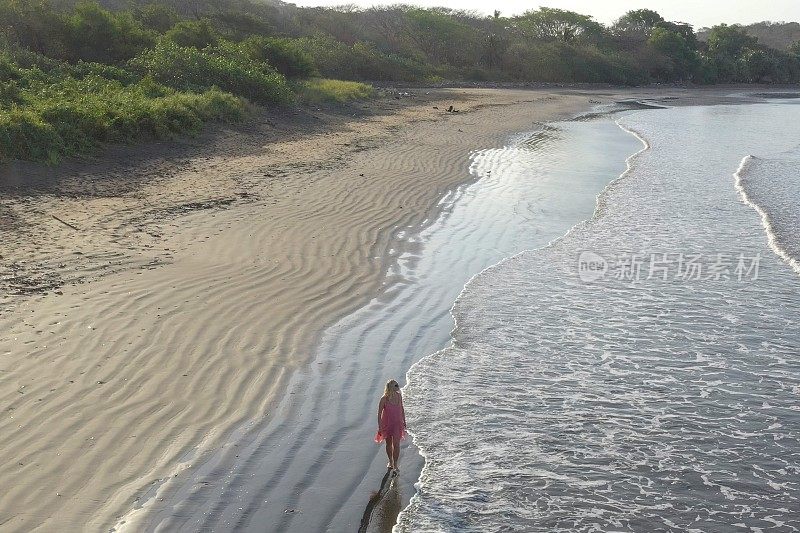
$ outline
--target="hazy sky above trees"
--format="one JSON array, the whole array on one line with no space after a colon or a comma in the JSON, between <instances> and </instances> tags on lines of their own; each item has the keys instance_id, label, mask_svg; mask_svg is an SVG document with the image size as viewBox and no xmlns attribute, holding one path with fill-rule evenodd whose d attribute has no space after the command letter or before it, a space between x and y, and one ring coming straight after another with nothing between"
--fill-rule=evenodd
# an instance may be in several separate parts
<instances>
[{"instance_id":1,"label":"hazy sky above trees","mask_svg":"<svg viewBox=\"0 0 800 533\"><path fill-rule=\"evenodd\" d=\"M665 19L690 23L697 28L722 23L749 23L767 20L774 21L800 21L800 0L617 0L495 0L491 2L484 0L286 0L300 6L339 5L352 3L362 7L401 3L431 7L440 6L458 9L465 9L488 13L495 9L499 10L505 15L512 15L543 6L572 10L584 14L591 15L601 23L610 23L630 9L648 8L658 11Z\"/></svg>"}]
</instances>

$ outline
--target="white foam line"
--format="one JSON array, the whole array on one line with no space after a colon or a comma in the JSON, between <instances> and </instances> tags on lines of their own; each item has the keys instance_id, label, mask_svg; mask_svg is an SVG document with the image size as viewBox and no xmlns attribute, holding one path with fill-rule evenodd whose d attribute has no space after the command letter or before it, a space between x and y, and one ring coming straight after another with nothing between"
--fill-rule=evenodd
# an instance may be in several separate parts
<instances>
[{"instance_id":1,"label":"white foam line","mask_svg":"<svg viewBox=\"0 0 800 533\"><path fill-rule=\"evenodd\" d=\"M744 203L752 208L759 214L768 239L768 244L775 254L791 266L796 273L800 275L800 263L788 253L785 249L780 246L769 214L750 198L746 191L743 181L742 174L750 161L757 159L753 156L749 155L744 157L736 171L733 175L735 179L735 187Z\"/></svg>"},{"instance_id":2,"label":"white foam line","mask_svg":"<svg viewBox=\"0 0 800 533\"><path fill-rule=\"evenodd\" d=\"M551 241L546 245L539 248L524 250L505 258L498 262L485 268L471 277L464 285L450 309L450 314L454 322L454 326L450 333L450 342L446 347L436 352L426 355L412 365L406 373L406 388L410 382L410 375L417 365L450 349L454 343L454 334L458 327L458 321L454 311L456 306L464 293L472 282L492 269L499 267L506 262L526 253L542 251L551 247L567 237L578 228L603 216L602 210L605 205L602 200L618 183L630 174L633 168L633 160L652 146L639 132L621 124L617 119L614 123L623 130L637 138L644 145L641 149L625 159L626 169L619 176L608 183L596 197L596 206L591 218L577 223L573 226L563 235ZM410 500L408 505L402 510L392 531L398 533L402 515L412 508L419 497L419 486L429 465L425 451L418 443L413 431L407 431L425 461L416 485L417 490Z\"/></svg>"}]
</instances>

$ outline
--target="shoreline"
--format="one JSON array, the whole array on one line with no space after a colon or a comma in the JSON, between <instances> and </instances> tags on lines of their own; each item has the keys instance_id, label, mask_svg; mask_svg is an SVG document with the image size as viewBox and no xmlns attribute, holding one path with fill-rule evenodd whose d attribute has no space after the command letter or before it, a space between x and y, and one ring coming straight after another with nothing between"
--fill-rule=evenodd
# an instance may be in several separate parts
<instances>
[{"instance_id":1,"label":"shoreline","mask_svg":"<svg viewBox=\"0 0 800 533\"><path fill-rule=\"evenodd\" d=\"M392 334L381 342L379 333L371 334L369 323L404 322L395 316L402 313L402 302L411 297L403 291L406 283L400 282L393 295L376 301L336 323L325 335L313 363L323 366L321 371L300 375L288 388L296 398L306 390L315 392L312 398L286 399L279 406L297 414L290 418L299 420L248 424L218 450L196 461L193 471L168 481L163 490L152 493L147 504L152 510L137 521L129 521L142 511L133 511L120 526L130 525L133 530L191 530L182 517L201 517L193 526L208 530L234 523L237 529L247 529L254 524L270 523L275 531L356 530L363 507L362 497L369 489L377 463L385 462L380 451L365 452L364 457L341 457L341 448L350 450L369 439L359 428L364 420L372 419L362 407L373 398L362 395L364 386L375 381L374 367L398 368L389 361L397 350L382 344L391 338L392 345L404 336ZM422 458L410 442L403 452L403 474L377 510L377 517L367 529L363 521L360 531L390 531L396 515L414 493L414 484L422 467ZM465 194L485 178L470 171L471 179L462 182L439 203L440 217L412 229L404 227L400 232L415 242L417 236L445 231L446 221L469 195ZM212 495L209 502L191 501L191 487L203 485L219 486L220 481L224 487L222 495ZM290 436L298 434L310 442L330 440L325 446L325 461L315 460L315 446L291 442ZM369 348L363 349L358 339L368 334L386 361L376 361ZM321 420L336 419L348 429L340 433L336 424L317 428L318 424L303 422L310 417ZM259 495L252 498L276 503L251 511L247 499L248 494ZM333 410L317 398L319 391L340 406ZM485 150L505 149L509 134ZM446 336L451 328L438 324L427 325ZM359 466L352 469L334 466L347 461ZM532 136L547 136L546 129L537 129ZM315 510L308 515L308 500L315 501ZM342 481L333 488L326 481L333 478ZM464 160L465 167L475 165L471 156ZM404 374L409 365L401 363L399 373ZM447 308L456 294L444 298ZM413 351L402 350L407 358L414 356ZM394 510L394 516L386 516L387 507ZM264 454L261 450L274 448L274 453ZM223 480L213 472L226 472ZM434 299L433 293L426 293L426 300ZM431 317L420 309L423 320ZM408 275L395 272L394 276L404 278ZM574 113L566 120L573 122ZM428 277L418 272L415 277ZM519 137L519 131L509 137Z\"/></svg>"},{"instance_id":2,"label":"shoreline","mask_svg":"<svg viewBox=\"0 0 800 533\"><path fill-rule=\"evenodd\" d=\"M673 385L674 375L663 368L672 362L677 372L683 360L695 371L695 361L720 361L720 367L734 369L730 383L740 383L742 373L749 375L753 384L739 387L748 392L757 389L766 371L747 367L747 356L735 360L739 339L730 342L732 349L720 339L731 333L725 329L714 332L719 338L707 341L703 325L696 328L698 340L685 360L679 343L688 335L687 329L672 326L677 347L669 336L653 335L655 342L629 346L626 329L596 326L595 310L642 306L628 315L647 318L658 328L641 327L641 330L660 329L663 317L679 316L671 306L690 310L695 302L685 303L679 283L676 296L644 283L635 288L625 280L609 280L604 288L585 279L577 282L576 256L585 249L609 257L618 250L639 250L639 243L659 242L662 235L675 235L670 242L683 243L686 236L694 236L694 227L680 223L709 215L709 206L725 205L721 211L728 213L727 206L738 218L726 227L698 231L700 244L691 241L688 250L714 249L725 237L764 258L776 286L784 279L794 281L790 265L778 253L763 254L770 244L740 198L737 175L744 165L731 175L740 154L749 153L769 158L760 151L773 148L767 136L730 150L717 170L704 169L687 179L697 180L692 188L680 187L690 167L704 168L698 162L679 158L683 137L673 135L687 124L695 159L704 159L705 124L736 111L749 114L750 120L738 120L738 127L752 124L754 132L765 132L759 124L757 107L735 109L732 105L720 112L711 108L671 110L667 113L696 112L694 120L661 119L654 111L622 117L620 126L640 139L646 148L651 142L661 151L662 160L649 161L644 149L628 159L628 168L635 180L621 180L605 191L602 204L610 207L551 246L520 253L491 267L489 274L471 283L469 295L454 306L454 319L459 323L452 345L413 371L413 393L422 398L414 404L418 424L424 422L424 443L440 458L430 470L413 519L405 520L397 531L414 531L420 529L437 530L466 522L488 531L501 531L510 524L543 531L568 531L582 518L583 524L630 527L631 524L664 524L688 529L704 520L710 524L721 515L728 524L738 518L734 511L740 501L772 500L774 480L747 484L748 494L715 498L715 487L708 480L721 470L720 485L730 479L728 467L731 463L715 462L719 450L741 454L740 434L729 427L712 433L724 443L726 438L735 443L716 446L710 453L684 434L685 424L672 425L662 433L685 445L669 451L677 473L662 471L663 454L655 452L645 459L635 458L636 469L623 454L662 429L648 424L652 417L665 416L658 407L642 416L640 424L626 418L626 432L620 439L612 434L622 416L603 416L606 408L626 410L630 396L638 391L671 404L675 397L702 404L705 395L683 394L680 385ZM665 189L691 195L700 182L720 196L705 202L685 201L690 214L678 224L675 232L664 231L660 226L673 222L669 218L675 211L659 205L662 175ZM458 456L462 443L454 445L442 428L453 410L465 409L452 431L463 433L473 427L480 433L468 440L475 447L483 448L487 440L494 440L499 449L471 463ZM681 475L680 466L688 463L682 453L705 460L690 461L701 466L706 477L689 490L671 494L672 480ZM770 419L775 425L755 425L749 444L759 457L781 457L787 452L782 446L776 452L762 443L773 440L768 431L783 426ZM638 489L646 484L651 493L684 500L668 507L652 506L652 499L636 500ZM572 353L560 323L565 316L569 325L582 328L587 336ZM481 473L468 490L485 498L467 498L460 492L464 472L477 463ZM787 400L779 396L779 391L760 391L770 402L762 404L778 411L777 420L786 424L791 416L773 406L785 400L791 406L791 394ZM738 300L724 295L725 313L718 314L730 317L728 309L749 308L757 289ZM500 430L483 408L488 403L497 413L514 413L513 420ZM759 313L754 325L737 321L756 347L761 342L759 323L764 316ZM596 501L610 494L622 505L610 506L608 515L596 515ZM458 394L463 386L475 387L480 400L467 402ZM537 453L529 453L515 434L532 435ZM761 511L764 515L785 517L787 505ZM710 420L712 424L723 417L691 415L682 409L679 417ZM564 435L579 427L580 443L562 440ZM793 355L784 342L781 362L789 372L792 366L784 358ZM658 169L672 168L667 158L684 163L677 171L663 173ZM666 206L681 206L680 193L667 197ZM761 516L746 513L747 527L756 527ZM633 367L645 377L640 383L624 370ZM635 480L629 492L614 476ZM656 376L664 376L665 388L650 387ZM772 183L773 170L761 173L762 183ZM774 107L763 106L773 113L767 124L778 123ZM730 403L738 406L742 396L732 392ZM770 274L765 275L764 286L773 286ZM715 147L729 145L711 137ZM519 395L515 387L532 388ZM628 327L637 332L636 317ZM440 398L447 398L446 406L438 407ZM712 432L705 424L699 435ZM652 220L653 224L639 225L639 220ZM613 489L602 490L593 480ZM704 384L702 378L684 381ZM608 299L615 299L618 306L609 305ZM689 506L699 501L697 512ZM738 128L723 128L721 131L737 131ZM778 193L764 198L782 198ZM708 305L703 295L696 299ZM506 401L504 390L513 398ZM615 217L619 220L601 227ZM746 288L728 289L735 293ZM780 302L796 307L791 301Z\"/></svg>"},{"instance_id":3,"label":"shoreline","mask_svg":"<svg viewBox=\"0 0 800 533\"><path fill-rule=\"evenodd\" d=\"M506 101L497 106L498 95L486 90L471 101L477 111L443 115L430 112L430 100L419 106L419 115L388 114L399 119L328 141L302 139L265 147L274 160L255 153L232 158L207 159L161 184L146 184L153 197L162 196L166 208L178 206L181 217L162 219L160 228L142 242L143 258L152 260L154 243L163 244L169 253L162 266L119 263L120 270L79 287L69 284L50 294L27 298L7 297L1 350L7 362L1 393L18 417L48 427L44 432L26 423L13 436L7 419L0 447L7 456L26 459L0 470L0 478L13 487L0 501L0 522L17 529L62 524L108 526L148 488L147 479L165 480L184 471L175 460L198 448L214 449L228 429L243 421L264 416L295 371L303 368L324 328L384 291L380 286L392 262L392 228L432 218L439 208L437 199L463 182L463 175L446 164L435 183L420 178L421 169L412 164L390 175L400 154L431 139L476 146L520 129L520 125L552 120L588 104L599 93L554 95L544 91L505 92ZM73 198L40 196L32 202L44 220L54 215L81 228L113 219L114 214L135 212L143 198L112 197L102 191L88 198ZM248 192L261 186L253 200L193 210L182 191L207 192L209 168L215 179L211 192ZM324 151L354 138L362 140L355 150L344 148L338 161L308 164L307 149ZM42 244L98 246L67 227ZM283 181L263 183L252 174L273 172L270 161L291 159ZM50 210L54 204L74 215L73 205L83 204L87 214L99 201L107 211L78 220ZM109 241L130 247L130 228L112 221ZM192 375L188 390L213 389L182 400L181 368ZM134 335L130 316L145 317L143 328L150 340ZM64 376L81 383L80 390L58 395ZM115 383L109 398L98 391L124 372L134 376ZM120 447L126 427L141 427L132 443ZM430 147L422 157L439 165L440 147ZM248 405L214 408L220 398L232 398ZM233 329L209 327L218 316L232 321ZM141 354L130 361L117 361L123 350ZM44 461L42 454L55 446L62 451ZM33 472L20 472L30 459L38 468ZM55 473L70 463L69 480ZM274 312L275 317L252 319L254 313ZM91 483L79 483L93 464ZM389 134L406 138L383 145ZM13 501L26 512L10 513ZM207 257L226 257L223 263L208 262ZM155 444L167 452L153 457ZM182 306L203 296L190 310ZM510 110L526 108L524 118ZM152 443L152 448L135 445L143 440ZM178 362L168 359L175 353L183 354ZM215 198L198 194L201 203ZM371 173L372 181L354 175ZM480 125L469 119L487 117ZM142 233L155 227L145 222ZM56 487L55 496L42 491Z\"/></svg>"}]
</instances>

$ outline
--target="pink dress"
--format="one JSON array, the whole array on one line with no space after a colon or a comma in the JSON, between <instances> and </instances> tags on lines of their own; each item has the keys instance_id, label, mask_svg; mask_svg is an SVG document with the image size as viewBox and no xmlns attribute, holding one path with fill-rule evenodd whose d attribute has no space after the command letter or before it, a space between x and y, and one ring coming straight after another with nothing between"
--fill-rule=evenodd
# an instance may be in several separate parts
<instances>
[{"instance_id":1,"label":"pink dress","mask_svg":"<svg viewBox=\"0 0 800 533\"><path fill-rule=\"evenodd\" d=\"M385 437L389 436L399 440L405 438L405 428L403 412L402 400L397 404L393 404L387 399L384 403L384 407L381 414L380 427L380 433L376 437L377 442L383 441Z\"/></svg>"}]
</instances>

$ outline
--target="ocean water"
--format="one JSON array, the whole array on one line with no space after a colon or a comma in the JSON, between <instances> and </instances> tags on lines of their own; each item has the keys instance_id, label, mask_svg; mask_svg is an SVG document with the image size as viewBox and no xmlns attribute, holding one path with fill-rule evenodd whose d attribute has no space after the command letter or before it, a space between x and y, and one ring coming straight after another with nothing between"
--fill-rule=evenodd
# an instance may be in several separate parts
<instances>
[{"instance_id":1,"label":"ocean water","mask_svg":"<svg viewBox=\"0 0 800 533\"><path fill-rule=\"evenodd\" d=\"M451 345L420 360L408 371L405 393L410 429L427 462L410 505L401 512L395 531L478 531L790 532L800 530L800 279L797 268L800 248L800 106L789 101L769 104L680 108L635 112L619 119L619 124L649 146L628 161L629 169L601 194L595 216L548 246L520 253L476 275L465 287L451 311L456 322ZM499 156L478 162L484 174L507 163Z\"/></svg>"}]
</instances>

